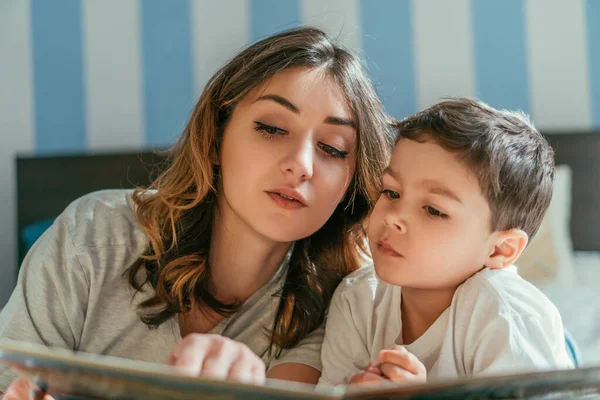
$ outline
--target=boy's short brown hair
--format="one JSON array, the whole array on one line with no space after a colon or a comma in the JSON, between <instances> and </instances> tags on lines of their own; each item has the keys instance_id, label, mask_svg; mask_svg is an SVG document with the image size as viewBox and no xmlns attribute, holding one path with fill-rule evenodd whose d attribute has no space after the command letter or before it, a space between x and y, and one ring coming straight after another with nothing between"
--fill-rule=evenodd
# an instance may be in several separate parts
<instances>
[{"instance_id":1,"label":"boy's short brown hair","mask_svg":"<svg viewBox=\"0 0 600 400\"><path fill-rule=\"evenodd\" d=\"M531 239L538 230L552 197L554 174L554 152L549 143L533 125L524 113L495 109L481 102L464 98L455 98L444 101L401 121L396 122L398 133L398 141L402 138L423 142L431 140L445 149L458 155L459 159L463 160L478 178L479 184L492 212L492 231L501 231L511 229L523 229Z\"/></svg>"}]
</instances>

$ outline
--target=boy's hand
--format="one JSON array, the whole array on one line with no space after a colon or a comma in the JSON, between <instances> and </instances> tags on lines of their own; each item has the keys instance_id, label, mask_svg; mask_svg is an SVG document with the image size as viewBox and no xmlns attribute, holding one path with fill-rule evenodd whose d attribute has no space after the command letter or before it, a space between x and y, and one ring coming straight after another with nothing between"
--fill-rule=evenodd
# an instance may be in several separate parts
<instances>
[{"instance_id":1,"label":"boy's hand","mask_svg":"<svg viewBox=\"0 0 600 400\"><path fill-rule=\"evenodd\" d=\"M382 376L382 373L378 366L374 366L371 362L366 370L357 373L350 378L349 384L359 384L379 382L388 380L386 377Z\"/></svg>"},{"instance_id":2,"label":"boy's hand","mask_svg":"<svg viewBox=\"0 0 600 400\"><path fill-rule=\"evenodd\" d=\"M426 382L427 374L426 368L423 364L416 356L409 352L402 346L395 346L390 350L382 350L379 354L379 358L382 363L378 366L384 377L397 383L408 384L417 384Z\"/></svg>"}]
</instances>

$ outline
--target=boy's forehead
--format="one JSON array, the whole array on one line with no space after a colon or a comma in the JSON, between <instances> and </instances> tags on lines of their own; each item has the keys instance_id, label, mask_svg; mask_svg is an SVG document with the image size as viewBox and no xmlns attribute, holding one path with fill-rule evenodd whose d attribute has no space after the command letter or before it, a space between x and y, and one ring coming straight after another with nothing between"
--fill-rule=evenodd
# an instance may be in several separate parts
<instances>
[{"instance_id":1,"label":"boy's forehead","mask_svg":"<svg viewBox=\"0 0 600 400\"><path fill-rule=\"evenodd\" d=\"M389 165L384 172L396 180L409 181L427 187L439 186L454 187L464 192L475 191L481 193L481 189L478 178L475 173L467 163L459 158L457 154L449 151L432 141L419 142L402 137L396 144Z\"/></svg>"}]
</instances>

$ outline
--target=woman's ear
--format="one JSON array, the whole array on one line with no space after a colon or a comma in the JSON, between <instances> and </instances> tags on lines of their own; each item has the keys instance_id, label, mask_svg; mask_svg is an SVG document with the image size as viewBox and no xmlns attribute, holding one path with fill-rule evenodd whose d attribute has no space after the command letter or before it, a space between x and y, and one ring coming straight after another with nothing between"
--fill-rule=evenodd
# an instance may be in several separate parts
<instances>
[{"instance_id":1,"label":"woman's ear","mask_svg":"<svg viewBox=\"0 0 600 400\"><path fill-rule=\"evenodd\" d=\"M492 269L502 269L514 264L514 263L522 253L526 247L528 242L528 234L518 228L505 231L497 232L494 238L485 266Z\"/></svg>"}]
</instances>

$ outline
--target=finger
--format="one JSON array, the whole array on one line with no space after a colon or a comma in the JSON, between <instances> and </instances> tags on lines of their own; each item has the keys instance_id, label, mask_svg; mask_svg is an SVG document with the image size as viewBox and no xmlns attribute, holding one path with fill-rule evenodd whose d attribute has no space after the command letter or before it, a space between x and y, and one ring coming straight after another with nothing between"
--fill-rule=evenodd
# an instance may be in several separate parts
<instances>
[{"instance_id":1,"label":"finger","mask_svg":"<svg viewBox=\"0 0 600 400\"><path fill-rule=\"evenodd\" d=\"M375 364L371 363L370 363L366 370L366 371L374 374L381 375L382 373L381 374L380 364L373 365Z\"/></svg>"},{"instance_id":2,"label":"finger","mask_svg":"<svg viewBox=\"0 0 600 400\"><path fill-rule=\"evenodd\" d=\"M232 366L237 358L237 354L240 350L236 348L235 344L232 342L221 341L213 343L206 356L202 365L201 374L207 376L218 379L226 379Z\"/></svg>"},{"instance_id":3,"label":"finger","mask_svg":"<svg viewBox=\"0 0 600 400\"><path fill-rule=\"evenodd\" d=\"M197 376L201 373L204 361L208 352L210 344L210 341L202 337L198 336L189 339L186 337L176 345L167 362L168 364L176 367L186 374L193 376Z\"/></svg>"},{"instance_id":4,"label":"finger","mask_svg":"<svg viewBox=\"0 0 600 400\"><path fill-rule=\"evenodd\" d=\"M265 366L262 360L248 349L240 353L238 358L232 366L229 372L229 379L241 382L249 383L264 384L266 376Z\"/></svg>"},{"instance_id":5,"label":"finger","mask_svg":"<svg viewBox=\"0 0 600 400\"><path fill-rule=\"evenodd\" d=\"M390 363L416 374L425 372L425 367L418 358L404 348L400 346L396 346L393 350L382 350L379 355L379 357L382 363Z\"/></svg>"},{"instance_id":6,"label":"finger","mask_svg":"<svg viewBox=\"0 0 600 400\"><path fill-rule=\"evenodd\" d=\"M353 376L350 381L349 383L352 384L362 384L375 382L379 382L387 380L385 377L365 371L361 371Z\"/></svg>"},{"instance_id":7,"label":"finger","mask_svg":"<svg viewBox=\"0 0 600 400\"><path fill-rule=\"evenodd\" d=\"M251 370L252 377L252 381L249 383L253 383L259 385L264 385L266 380L266 367L262 361L263 360L260 360L261 362L254 365Z\"/></svg>"},{"instance_id":8,"label":"finger","mask_svg":"<svg viewBox=\"0 0 600 400\"><path fill-rule=\"evenodd\" d=\"M374 367L369 371L368 372L378 375L383 375L383 374L379 365L376 367Z\"/></svg>"},{"instance_id":9,"label":"finger","mask_svg":"<svg viewBox=\"0 0 600 400\"><path fill-rule=\"evenodd\" d=\"M388 363L383 363L380 367L385 377L397 383L412 383L417 381L417 376L411 372L396 365Z\"/></svg>"},{"instance_id":10,"label":"finger","mask_svg":"<svg viewBox=\"0 0 600 400\"><path fill-rule=\"evenodd\" d=\"M174 366L181 355L185 350L191 343L193 341L189 340L192 335L189 335L184 338L177 343L174 347L165 363L166 365L170 365Z\"/></svg>"},{"instance_id":11,"label":"finger","mask_svg":"<svg viewBox=\"0 0 600 400\"><path fill-rule=\"evenodd\" d=\"M4 395L3 400L29 400L32 388L29 382L22 378L18 378L13 381L7 389Z\"/></svg>"}]
</instances>

